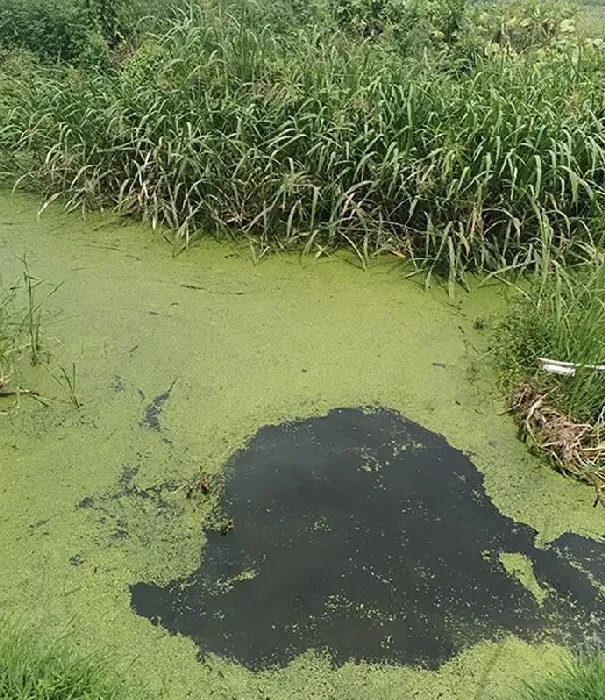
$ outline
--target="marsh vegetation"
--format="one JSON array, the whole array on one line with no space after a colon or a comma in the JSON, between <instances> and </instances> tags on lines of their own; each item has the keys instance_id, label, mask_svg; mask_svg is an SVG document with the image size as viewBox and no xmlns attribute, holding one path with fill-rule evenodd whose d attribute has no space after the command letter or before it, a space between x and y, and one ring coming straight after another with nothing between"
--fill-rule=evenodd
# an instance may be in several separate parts
<instances>
[{"instance_id":1,"label":"marsh vegetation","mask_svg":"<svg viewBox=\"0 0 605 700\"><path fill-rule=\"evenodd\" d=\"M26 260L24 260L22 277L14 283L4 287L0 287L0 391L4 390L5 395L13 391L7 388L18 361L26 355L34 366L39 361L40 341L40 320L41 308L37 298L36 291L39 282L31 277Z\"/></svg>"},{"instance_id":2,"label":"marsh vegetation","mask_svg":"<svg viewBox=\"0 0 605 700\"><path fill-rule=\"evenodd\" d=\"M581 10L558 0L507 0L498 4L451 0L334 0L258 2L207 0L190 4L176 0L5 0L0 8L0 177L4 185L42 194L41 213L54 202L76 211L110 210L160 228L178 253L203 235L247 242L255 262L275 251L295 251L320 258L346 247L364 269L382 255L401 261L402 275L421 274L427 286L444 280L452 297L458 286L468 288L471 272L500 276L520 289L495 330L493 348L524 437L552 458L557 467L593 484L601 501L605 442L605 274L603 255L605 240L605 55L595 8ZM105 681L105 667L72 659L72 651L32 645L24 633L0 637L0 699L122 698L123 688ZM10 380L18 357L39 364L41 311L35 278L27 267L19 284L0 295L0 393L14 394ZM590 657L523 691L530 700L602 699L605 676L601 657ZM81 409L79 370L71 358L54 376L73 408ZM566 375L545 372L540 357L573 367Z\"/></svg>"},{"instance_id":3,"label":"marsh vegetation","mask_svg":"<svg viewBox=\"0 0 605 700\"><path fill-rule=\"evenodd\" d=\"M476 5L460 0L429 0L282 5L201 3L156 22L155 33L140 32L145 20L127 24L119 5L97 1L99 16L65 24L84 34L68 46L56 39L29 44L9 6L2 13L0 39L9 49L0 70L0 167L8 181L45 193L46 201L58 198L73 209L108 207L178 231L184 244L203 233L248 237L258 257L272 249L299 249L320 256L339 246L351 247L365 267L376 254L391 252L431 273L438 271L454 282L464 282L466 270L542 269L554 261L576 260L601 242L604 149L602 72L605 59L598 43L577 38L572 9L556 1L514 0L503 5ZM53 23L55 14L40 16L31 10L42 34L65 36Z\"/></svg>"},{"instance_id":4,"label":"marsh vegetation","mask_svg":"<svg viewBox=\"0 0 605 700\"><path fill-rule=\"evenodd\" d=\"M512 397L511 408L519 419L523 437L540 450L546 452L558 468L591 483L596 489L597 502L601 500L605 477L603 466L605 458L605 288L605 265L597 261L594 265L568 269L556 266L552 272L526 286L512 303L504 319L496 329L494 345L497 359Z\"/></svg>"}]
</instances>

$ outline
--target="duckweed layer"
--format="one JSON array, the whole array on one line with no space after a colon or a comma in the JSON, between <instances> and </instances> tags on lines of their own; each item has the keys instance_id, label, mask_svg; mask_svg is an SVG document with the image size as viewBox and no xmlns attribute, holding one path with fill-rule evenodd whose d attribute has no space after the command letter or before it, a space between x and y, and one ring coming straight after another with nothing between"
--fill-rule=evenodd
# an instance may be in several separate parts
<instances>
[{"instance_id":1,"label":"duckweed layer","mask_svg":"<svg viewBox=\"0 0 605 700\"><path fill-rule=\"evenodd\" d=\"M532 593L539 605L543 605L549 594L547 589L541 586L536 578L532 562L528 557L520 553L514 552L502 552L499 556L500 561L508 573L515 578L528 590Z\"/></svg>"},{"instance_id":2,"label":"duckweed layer","mask_svg":"<svg viewBox=\"0 0 605 700\"><path fill-rule=\"evenodd\" d=\"M213 657L200 665L192 641L170 635L130 611L129 584L143 579L161 584L190 573L199 564L203 525L215 496L186 498L187 485L200 473L217 474L230 456L262 425L323 414L335 406L388 405L467 452L484 475L487 492L503 514L535 527L544 543L567 531L596 536L605 532L603 511L591 508L592 491L553 473L527 454L493 389L493 378L481 371L469 382L469 362L485 349L483 334L472 327L477 316L488 316L501 304L503 289L485 286L451 304L440 288L426 293L418 281L403 281L399 262L386 259L365 274L345 255L315 261L281 254L253 266L248 254L226 243L207 242L174 259L162 237L111 218L68 216L51 208L37 221L35 199L4 195L0 200L0 256L3 284L19 279L24 252L33 275L48 282L37 293L61 287L44 301L43 340L50 361L33 369L22 362L17 380L51 398L50 409L25 398L0 424L0 546L3 568L0 587L1 609L56 630L70 629L83 647L118 650L124 671L142 681L154 698L325 698L403 697L489 698L508 688L512 678L533 675L564 652L550 645L531 646L512 638L471 648L435 672L359 663L333 670L328 659L309 651L284 669L255 674L236 664ZM82 409L73 408L66 390L53 375L75 363ZM158 412L149 410L169 391Z\"/></svg>"}]
</instances>

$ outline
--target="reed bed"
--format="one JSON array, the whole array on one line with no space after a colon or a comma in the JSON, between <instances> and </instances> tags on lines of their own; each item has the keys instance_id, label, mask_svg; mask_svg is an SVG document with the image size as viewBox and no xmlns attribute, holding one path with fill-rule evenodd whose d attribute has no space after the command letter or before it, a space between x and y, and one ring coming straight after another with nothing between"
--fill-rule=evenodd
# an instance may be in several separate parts
<instances>
[{"instance_id":1,"label":"reed bed","mask_svg":"<svg viewBox=\"0 0 605 700\"><path fill-rule=\"evenodd\" d=\"M605 57L599 47L570 41L519 51L492 42L465 55L434 52L406 59L393 42L353 40L347 33L315 24L286 34L223 10L207 8L176 20L163 34L148 38L114 69L93 71L58 65L0 72L0 168L9 180L44 193L47 202L60 197L71 209L108 207L178 231L185 244L202 233L247 237L262 250L295 248L318 255L343 245L353 249L364 267L374 255L389 251L427 271L445 275L452 284L464 280L465 270L542 270L555 261L576 260L587 248L602 245L603 196L605 157Z\"/></svg>"}]
</instances>

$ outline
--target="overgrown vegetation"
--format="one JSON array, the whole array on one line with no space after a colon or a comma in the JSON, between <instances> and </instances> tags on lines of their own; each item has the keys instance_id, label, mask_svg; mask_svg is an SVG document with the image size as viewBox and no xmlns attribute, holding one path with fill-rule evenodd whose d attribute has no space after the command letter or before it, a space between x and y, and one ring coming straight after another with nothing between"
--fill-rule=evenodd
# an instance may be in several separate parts
<instances>
[{"instance_id":1,"label":"overgrown vegetation","mask_svg":"<svg viewBox=\"0 0 605 700\"><path fill-rule=\"evenodd\" d=\"M552 456L558 467L573 473L595 485L599 497L605 478L605 263L568 270L556 266L553 272L530 284L511 306L506 317L497 329L495 347L501 369L506 373L513 388L512 408L519 417L524 435ZM553 366L559 373L544 371L544 364ZM569 366L555 364L569 362Z\"/></svg>"},{"instance_id":2,"label":"overgrown vegetation","mask_svg":"<svg viewBox=\"0 0 605 700\"><path fill-rule=\"evenodd\" d=\"M257 255L274 248L296 248L319 255L341 245L352 247L364 267L374 255L389 251L432 272L446 273L451 284L464 280L464 270L542 269L555 260L576 259L587 241L601 245L605 146L603 81L605 57L599 47L574 40L572 12L558 2L529 0L478 6L459 0L343 0L332 4L224 5L208 2L181 15L157 34L146 33L131 42L105 40L110 58L100 71L93 61L41 63L24 54L8 56L0 73L0 169L10 181L65 200L73 208L107 207L176 229L185 242L204 231L249 237Z\"/></svg>"},{"instance_id":3,"label":"overgrown vegetation","mask_svg":"<svg viewBox=\"0 0 605 700\"><path fill-rule=\"evenodd\" d=\"M44 61L62 61L86 67L107 67L112 58L111 52L140 40L141 36L169 16L173 0L79 0L4 0L0 6L0 50L26 49Z\"/></svg>"},{"instance_id":4,"label":"overgrown vegetation","mask_svg":"<svg viewBox=\"0 0 605 700\"><path fill-rule=\"evenodd\" d=\"M576 659L567 666L561 668L552 673L545 681L526 685L520 695L523 700L605 700L605 657L601 654L595 654L589 657Z\"/></svg>"},{"instance_id":5,"label":"overgrown vegetation","mask_svg":"<svg viewBox=\"0 0 605 700\"><path fill-rule=\"evenodd\" d=\"M63 642L53 640L46 643L41 642L38 634L30 630L16 628L3 623L0 629L0 700L122 700L133 697L131 693L126 691L124 684L113 679L112 675L104 663L90 657L85 657Z\"/></svg>"}]
</instances>

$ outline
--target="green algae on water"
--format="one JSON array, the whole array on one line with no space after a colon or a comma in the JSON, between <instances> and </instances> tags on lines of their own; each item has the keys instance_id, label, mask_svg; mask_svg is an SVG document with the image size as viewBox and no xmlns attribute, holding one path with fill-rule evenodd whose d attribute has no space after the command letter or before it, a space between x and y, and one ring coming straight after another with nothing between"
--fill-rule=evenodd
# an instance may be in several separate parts
<instances>
[{"instance_id":1,"label":"green algae on water","mask_svg":"<svg viewBox=\"0 0 605 700\"><path fill-rule=\"evenodd\" d=\"M549 594L548 590L542 587L538 582L535 575L532 563L526 555L519 553L503 552L499 554L499 559L506 571L520 581L520 583L532 593L539 605L542 605Z\"/></svg>"},{"instance_id":2,"label":"green algae on water","mask_svg":"<svg viewBox=\"0 0 605 700\"><path fill-rule=\"evenodd\" d=\"M535 528L544 543L567 531L596 536L605 533L604 512L591 508L591 490L550 472L516 441L514 423L502 413L502 403L487 370L468 383L468 362L485 350L486 338L472 325L476 316L488 316L505 301L501 286L488 285L451 303L439 287L427 292L414 280L404 280L399 263L387 257L363 273L343 253L317 261L284 253L254 266L247 252L223 242L204 241L176 259L160 235L116 217L67 215L51 205L38 220L36 198L1 194L0 199L0 272L5 280L16 279L22 272L20 259L26 254L32 275L59 288L43 305L42 340L54 366L77 364L80 411L56 399L49 408L23 401L19 411L0 419L0 545L3 561L0 601L3 610L54 631L72 634L82 648L118 651L123 670L137 678L156 699L181 700L185 697L225 700L261 696L279 700L380 697L399 700L405 692L425 700L493 699L517 678L536 675L563 653L559 648L511 640L474 646L437 671L349 663L334 672L328 660L308 653L284 669L255 674L227 660L197 661L195 644L138 618L130 609L129 584L141 579L162 582L191 573L199 563L208 508L204 502L184 506L184 516L164 521L151 501L129 495L112 500L125 466L138 467L134 482L143 491L163 483L183 484L198 472L218 474L231 455L263 425L320 415L337 406L388 405L467 452L484 475L487 492L500 512ZM45 364L20 368L19 382L55 399L61 398ZM154 398L165 393L178 378L158 417L160 430L149 430L140 424ZM76 505L90 496L106 513ZM111 537L120 527L117 520L126 520L128 536Z\"/></svg>"}]
</instances>

